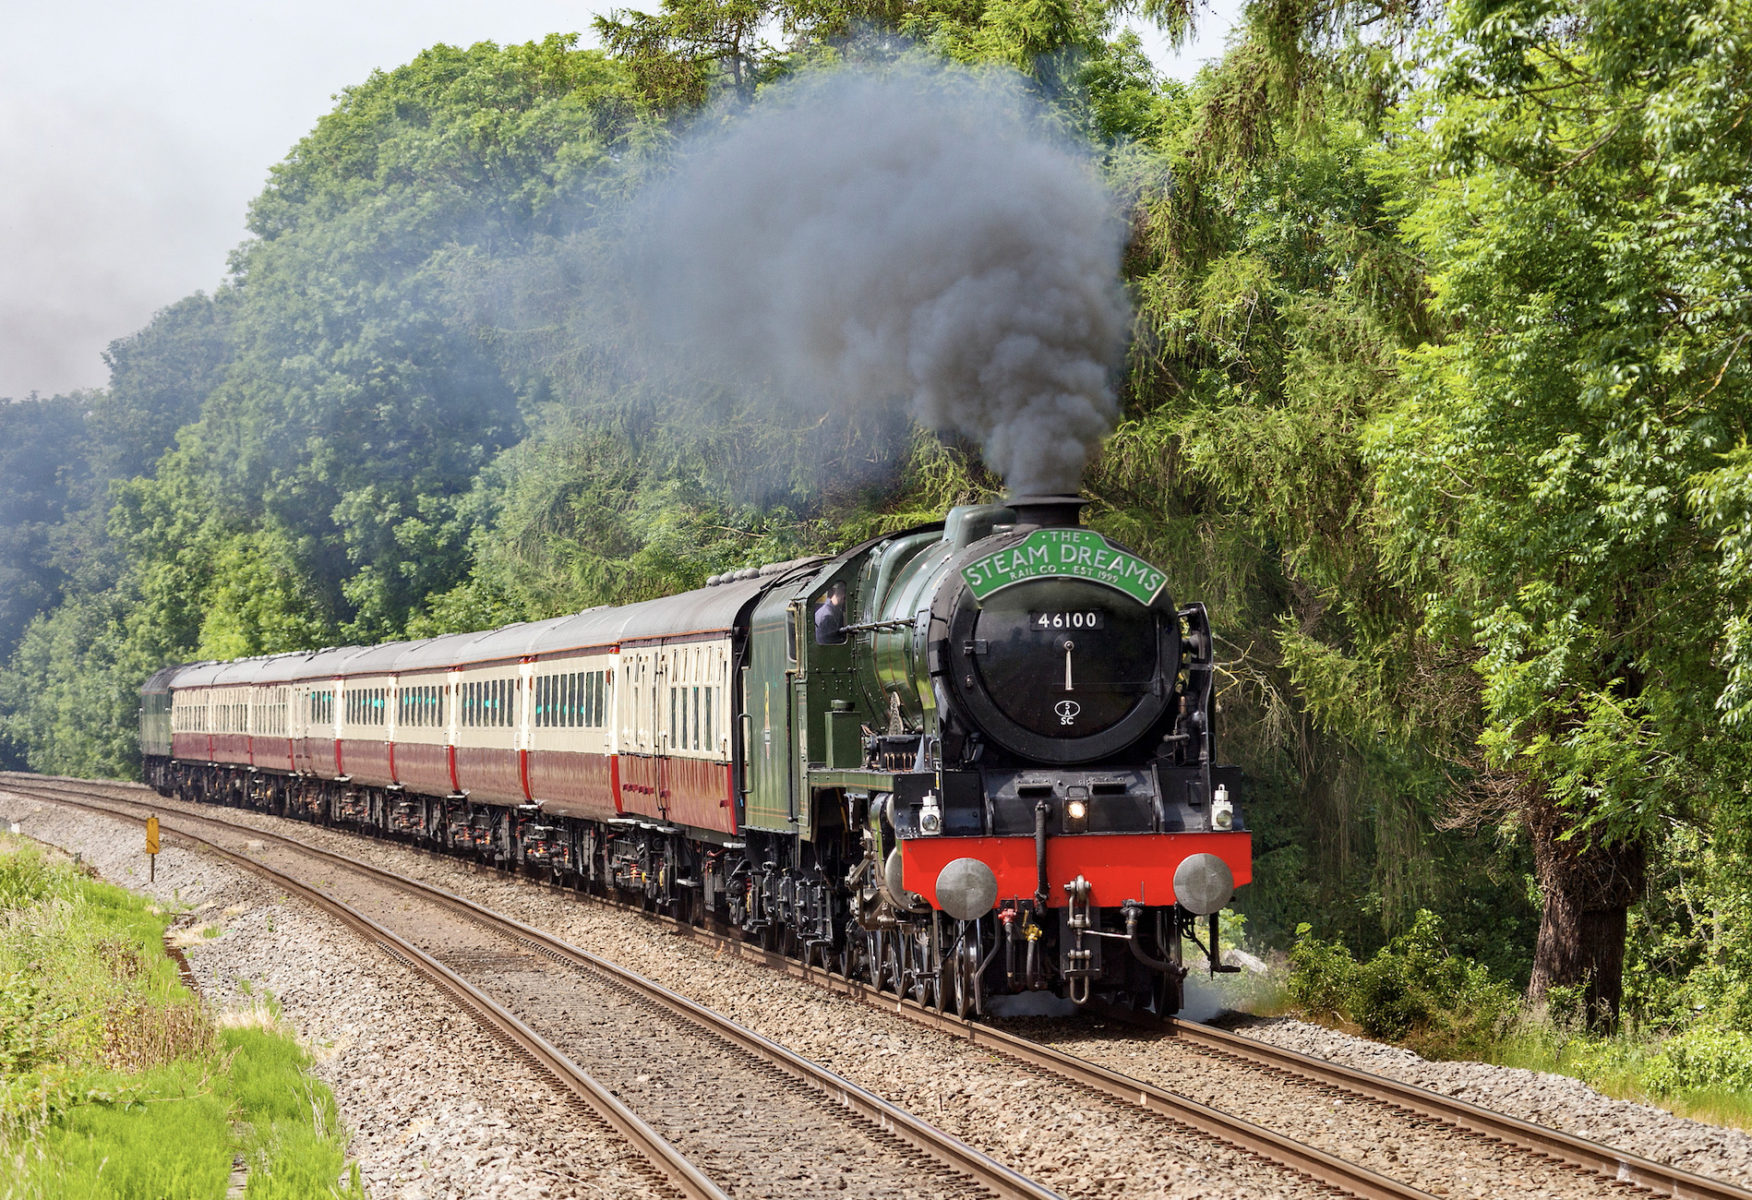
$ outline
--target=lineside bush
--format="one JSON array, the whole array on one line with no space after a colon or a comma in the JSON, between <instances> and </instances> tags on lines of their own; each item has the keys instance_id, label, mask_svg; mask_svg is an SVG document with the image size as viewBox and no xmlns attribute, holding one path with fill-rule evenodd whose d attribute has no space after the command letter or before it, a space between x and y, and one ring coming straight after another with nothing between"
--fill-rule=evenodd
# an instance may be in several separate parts
<instances>
[{"instance_id":1,"label":"lineside bush","mask_svg":"<svg viewBox=\"0 0 1752 1200\"><path fill-rule=\"evenodd\" d=\"M1359 963L1344 945L1312 938L1309 924L1299 925L1296 944L1289 955L1290 971L1286 989L1292 1001L1311 1019L1349 1023L1370 1037L1401 1042L1429 1058L1450 1058L1479 1054L1498 1042L1513 1024L1520 1010L1517 992L1505 981L1492 979L1488 968L1445 949L1438 916L1420 909L1410 930L1390 940L1373 958Z\"/></svg>"},{"instance_id":2,"label":"lineside bush","mask_svg":"<svg viewBox=\"0 0 1752 1200\"><path fill-rule=\"evenodd\" d=\"M1582 988L1552 988L1539 1012L1529 1011L1506 981L1491 978L1487 968L1444 948L1439 919L1420 911L1411 931L1392 940L1371 959L1359 962L1344 944L1312 937L1309 924L1299 926L1284 989L1299 1016L1406 1046L1429 1058L1464 1058L1576 1077L1605 1094L1660 1104L1682 1115L1752 1128L1752 1034L1718 1023L1698 1024L1675 1032L1668 1026L1629 1026L1607 1037L1590 1033Z\"/></svg>"}]
</instances>

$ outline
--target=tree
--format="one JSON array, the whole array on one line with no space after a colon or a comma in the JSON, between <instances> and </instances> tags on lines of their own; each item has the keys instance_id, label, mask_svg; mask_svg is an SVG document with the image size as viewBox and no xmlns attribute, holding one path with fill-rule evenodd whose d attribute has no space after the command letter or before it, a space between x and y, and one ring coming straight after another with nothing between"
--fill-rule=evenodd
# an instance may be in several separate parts
<instances>
[{"instance_id":1,"label":"tree","mask_svg":"<svg viewBox=\"0 0 1752 1200\"><path fill-rule=\"evenodd\" d=\"M144 329L111 343L103 355L110 372L109 387L92 397L90 417L92 474L105 482L148 474L157 459L175 443L176 432L199 417L203 402L224 377L233 357L230 324L238 294L228 288L212 298L198 292L158 311Z\"/></svg>"},{"instance_id":2,"label":"tree","mask_svg":"<svg viewBox=\"0 0 1752 1200\"><path fill-rule=\"evenodd\" d=\"M70 576L58 556L58 526L78 507L86 489L86 415L94 397L83 395L0 402L0 661L9 656L31 618L57 601Z\"/></svg>"},{"instance_id":3,"label":"tree","mask_svg":"<svg viewBox=\"0 0 1752 1200\"><path fill-rule=\"evenodd\" d=\"M1745 523L1743 446L1752 414L1752 374L1743 351L1752 314L1752 47L1744 37L1752 12L1743 0L1583 0L1572 5L1456 3L1432 51L1430 84L1403 113L1377 175L1399 195L1408 235L1430 264L1436 311L1452 329L1407 358L1405 397L1367 433L1393 576L1421 599L1428 635L1480 648L1485 748L1502 803L1531 834L1544 906L1530 992L1582 987L1598 1016L1617 1015L1628 908L1640 896L1650 849L1671 820L1745 823L1743 699L1722 663L1739 670L1748 581L1737 557Z\"/></svg>"},{"instance_id":4,"label":"tree","mask_svg":"<svg viewBox=\"0 0 1752 1200\"><path fill-rule=\"evenodd\" d=\"M426 598L463 577L468 531L457 510L481 467L523 432L519 381L504 372L489 328L478 325L463 298L482 266L589 220L597 187L633 120L624 70L558 36L524 46L433 47L405 66L355 86L279 166L250 211L251 240L236 255L235 359L157 482L208 508L226 531L249 528L285 536L314 580L306 616L314 626L349 622L354 639L393 636Z\"/></svg>"},{"instance_id":5,"label":"tree","mask_svg":"<svg viewBox=\"0 0 1752 1200\"><path fill-rule=\"evenodd\" d=\"M796 31L795 7L771 0L662 0L657 14L617 9L593 20L604 47L631 70L639 95L662 111L683 111L701 106L720 83L744 103L752 99L756 86L782 67L783 53L766 41L762 34L783 13L786 32Z\"/></svg>"}]
</instances>

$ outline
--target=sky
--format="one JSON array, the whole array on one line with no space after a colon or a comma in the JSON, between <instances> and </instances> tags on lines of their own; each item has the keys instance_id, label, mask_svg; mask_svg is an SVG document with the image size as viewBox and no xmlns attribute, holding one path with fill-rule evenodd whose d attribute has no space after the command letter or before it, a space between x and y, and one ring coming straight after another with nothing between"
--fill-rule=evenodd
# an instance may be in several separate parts
<instances>
[{"instance_id":1,"label":"sky","mask_svg":"<svg viewBox=\"0 0 1752 1200\"><path fill-rule=\"evenodd\" d=\"M56 394L105 384L104 347L145 325L155 311L197 290L212 292L225 278L227 254L245 238L245 212L275 163L333 106L333 97L377 68L393 69L433 43L525 42L552 32L579 32L589 46L591 16L612 6L604 0L303 0L295 5L247 0L81 0L0 0L0 223L0 399ZM1217 56L1241 0L1212 0L1198 39L1175 54L1153 30L1140 29L1153 61L1169 75L1189 80L1203 60Z\"/></svg>"}]
</instances>

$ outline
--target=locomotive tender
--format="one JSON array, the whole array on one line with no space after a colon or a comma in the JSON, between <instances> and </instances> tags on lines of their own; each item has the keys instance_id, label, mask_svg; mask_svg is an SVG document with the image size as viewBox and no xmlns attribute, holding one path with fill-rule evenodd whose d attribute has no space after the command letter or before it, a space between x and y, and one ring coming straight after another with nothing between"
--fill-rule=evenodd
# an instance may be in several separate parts
<instances>
[{"instance_id":1,"label":"locomotive tender","mask_svg":"<svg viewBox=\"0 0 1752 1200\"><path fill-rule=\"evenodd\" d=\"M943 523L882 537L837 555L726 573L695 592L478 633L164 668L142 687L141 737L147 781L163 794L357 825L637 899L687 920L733 925L764 944L963 1015L985 1011L992 995L1041 990L1171 1013L1179 1009L1188 937L1217 972L1217 913L1251 876L1250 840L1238 804L1240 772L1214 762L1211 635L1203 606L1174 607L1159 569L1079 524L1080 499L1058 496L954 508Z\"/></svg>"}]
</instances>

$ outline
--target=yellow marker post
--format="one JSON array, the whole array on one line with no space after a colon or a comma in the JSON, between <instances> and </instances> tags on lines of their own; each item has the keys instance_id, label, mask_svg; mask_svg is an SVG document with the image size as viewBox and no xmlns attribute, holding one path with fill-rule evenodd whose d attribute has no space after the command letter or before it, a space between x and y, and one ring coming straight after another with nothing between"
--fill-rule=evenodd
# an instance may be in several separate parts
<instances>
[{"instance_id":1,"label":"yellow marker post","mask_svg":"<svg viewBox=\"0 0 1752 1200\"><path fill-rule=\"evenodd\" d=\"M156 857L160 849L160 843L159 820L155 815L148 818L146 824L146 851L149 856L149 881L155 881L155 869Z\"/></svg>"}]
</instances>

